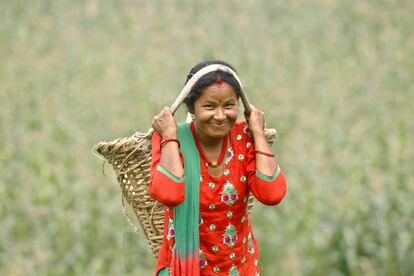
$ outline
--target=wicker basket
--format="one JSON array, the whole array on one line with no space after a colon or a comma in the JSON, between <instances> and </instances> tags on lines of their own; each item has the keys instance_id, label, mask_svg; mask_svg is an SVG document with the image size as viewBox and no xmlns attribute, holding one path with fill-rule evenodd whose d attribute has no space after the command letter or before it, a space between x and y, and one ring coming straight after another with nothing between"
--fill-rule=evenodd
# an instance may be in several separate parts
<instances>
[{"instance_id":1,"label":"wicker basket","mask_svg":"<svg viewBox=\"0 0 414 276\"><path fill-rule=\"evenodd\" d=\"M149 247L156 257L161 246L163 234L164 212L164 206L151 198L148 191L150 175L151 157L151 133L142 133L138 132L130 137L115 140L111 142L100 142L95 147L95 151L105 158L112 166L116 174L122 193L122 203L124 213L129 223L138 231L138 229L127 215L124 205L124 197L132 208L145 234ZM277 132L273 129L266 129L265 131L269 144L274 141ZM248 206L250 212L254 202L253 196L250 196Z\"/></svg>"},{"instance_id":2,"label":"wicker basket","mask_svg":"<svg viewBox=\"0 0 414 276\"><path fill-rule=\"evenodd\" d=\"M138 227L132 222L127 213L124 203L125 198L135 214L145 234L148 244L154 255L156 257L161 246L164 230L163 230L165 206L150 197L148 189L149 185L151 161L151 140L153 129L145 133L137 132L130 137L123 138L114 140L110 142L101 142L94 146L93 152L107 161L111 164L116 174L122 193L122 201L123 211L129 223L138 231ZM173 114L177 110L189 92L196 81L209 70L214 71L218 69L223 70L222 66L210 65L195 74L189 81L183 89L171 107ZM243 88L240 82L234 72L230 70L240 83L242 94L242 100L246 113L250 113L250 106ZM268 143L273 143L276 137L276 129L264 129ZM250 194L248 204L248 211L250 212L254 202L254 198ZM229 70L226 66L224 70Z\"/></svg>"}]
</instances>

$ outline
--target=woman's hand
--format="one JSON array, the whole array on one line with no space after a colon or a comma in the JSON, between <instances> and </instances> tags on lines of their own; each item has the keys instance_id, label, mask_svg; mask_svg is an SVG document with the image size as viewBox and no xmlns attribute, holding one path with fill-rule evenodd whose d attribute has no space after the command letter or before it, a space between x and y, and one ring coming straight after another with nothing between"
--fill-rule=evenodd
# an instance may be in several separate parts
<instances>
[{"instance_id":1,"label":"woman's hand","mask_svg":"<svg viewBox=\"0 0 414 276\"><path fill-rule=\"evenodd\" d=\"M152 127L164 138L167 137L176 138L177 134L177 125L175 120L169 107L165 107L158 115L154 116L152 123Z\"/></svg>"},{"instance_id":2,"label":"woman's hand","mask_svg":"<svg viewBox=\"0 0 414 276\"><path fill-rule=\"evenodd\" d=\"M276 171L278 165L274 156L273 157L266 155L260 154L257 152L267 153L272 155L272 152L270 146L267 142L266 137L264 133L265 121L264 113L256 108L252 105L250 105L251 111L250 115L248 117L248 122L250 130L253 136L254 144L256 152L256 169L264 175L271 177Z\"/></svg>"},{"instance_id":3,"label":"woman's hand","mask_svg":"<svg viewBox=\"0 0 414 276\"><path fill-rule=\"evenodd\" d=\"M252 105L250 105L251 110L250 114L248 118L248 124L251 131L253 135L262 134L264 133L265 121L264 112L261 111Z\"/></svg>"}]
</instances>

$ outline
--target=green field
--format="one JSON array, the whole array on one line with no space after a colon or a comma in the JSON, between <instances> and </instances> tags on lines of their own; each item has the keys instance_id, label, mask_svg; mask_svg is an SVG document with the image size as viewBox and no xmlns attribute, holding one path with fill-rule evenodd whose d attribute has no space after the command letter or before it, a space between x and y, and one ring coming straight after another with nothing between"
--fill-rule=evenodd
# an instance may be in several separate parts
<instances>
[{"instance_id":1,"label":"green field","mask_svg":"<svg viewBox=\"0 0 414 276\"><path fill-rule=\"evenodd\" d=\"M102 172L102 162L90 153L92 146L99 141L107 141L149 129L153 115L176 98L192 65L203 59L221 58L235 65L252 103L265 112L268 124L278 130L279 136L273 148L288 180L288 194L279 207L267 207L256 204L252 218L261 253L260 264L262 275L304 275L414 275L414 124L413 119L414 93L414 1L369 1L332 0L308 1L158 1L45 1L0 1L0 275L151 275L155 260L147 247L142 233L135 234L122 215L119 187L109 166Z\"/></svg>"}]
</instances>

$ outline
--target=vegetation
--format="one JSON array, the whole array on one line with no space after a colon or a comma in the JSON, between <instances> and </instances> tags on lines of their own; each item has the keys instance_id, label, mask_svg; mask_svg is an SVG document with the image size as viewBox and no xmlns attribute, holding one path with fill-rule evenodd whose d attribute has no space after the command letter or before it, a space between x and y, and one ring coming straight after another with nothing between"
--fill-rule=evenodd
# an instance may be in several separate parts
<instances>
[{"instance_id":1,"label":"vegetation","mask_svg":"<svg viewBox=\"0 0 414 276\"><path fill-rule=\"evenodd\" d=\"M58 1L42 0L29 2L2 0L0 7L0 275L151 275L155 261L141 233L135 234L122 215L119 188L109 165L102 173L102 162L90 153L92 146L99 141L107 141L148 129L153 115L173 101L182 87L188 70L198 61L209 58L220 58L236 65L252 102L266 113L268 125L277 128L279 136L274 148L288 181L288 194L278 208L256 205L252 217L261 252L260 264L262 275L414 275L414 269L414 159L412 106L414 102L414 26L412 22L414 2L385 0L359 1L345 0L299 1L158 1Z\"/></svg>"}]
</instances>

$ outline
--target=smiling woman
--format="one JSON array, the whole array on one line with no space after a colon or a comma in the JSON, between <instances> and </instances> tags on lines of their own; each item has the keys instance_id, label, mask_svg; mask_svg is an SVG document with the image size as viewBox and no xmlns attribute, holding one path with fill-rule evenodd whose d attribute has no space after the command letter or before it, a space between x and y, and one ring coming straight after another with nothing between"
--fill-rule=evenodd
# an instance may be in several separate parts
<instances>
[{"instance_id":1,"label":"smiling woman","mask_svg":"<svg viewBox=\"0 0 414 276\"><path fill-rule=\"evenodd\" d=\"M193 86L188 96L184 101L193 117L192 123L177 125L169 108L165 108L153 120L152 154L151 177L149 191L151 196L167 206L164 223L164 236L154 275L258 275L258 250L256 240L252 231L247 212L247 200L250 192L261 202L268 205L276 205L281 201L286 192L285 178L266 140L264 132L264 113L252 106L250 113L245 115L248 122L236 122L239 110L238 100L242 94L241 86L232 66L222 61L207 61L194 66L187 78L187 82L200 70L209 66L222 65L218 70L206 73Z\"/></svg>"},{"instance_id":2,"label":"smiling woman","mask_svg":"<svg viewBox=\"0 0 414 276\"><path fill-rule=\"evenodd\" d=\"M204 91L194 104L192 110L194 117L194 124L196 127L196 131L200 140L206 145L215 144L221 140L224 136L230 132L231 128L237 120L238 110L237 95L233 88L228 83L222 83L218 84L213 84L205 88Z\"/></svg>"}]
</instances>

